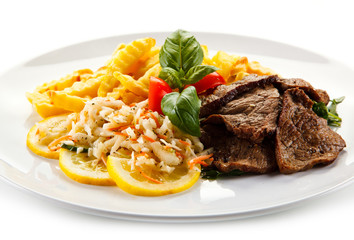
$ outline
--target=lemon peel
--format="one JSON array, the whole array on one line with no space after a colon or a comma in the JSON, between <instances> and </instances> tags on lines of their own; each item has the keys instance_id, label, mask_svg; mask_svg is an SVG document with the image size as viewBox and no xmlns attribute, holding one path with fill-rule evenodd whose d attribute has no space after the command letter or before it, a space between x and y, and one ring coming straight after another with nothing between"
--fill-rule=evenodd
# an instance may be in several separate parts
<instances>
[{"instance_id":1,"label":"lemon peel","mask_svg":"<svg viewBox=\"0 0 354 240\"><path fill-rule=\"evenodd\" d=\"M165 176L161 179L158 180L163 183L159 183L152 181L148 178L144 177L139 169L131 170L131 166L127 163L129 159L125 158L120 158L109 156L107 160L107 168L110 175L112 179L116 182L117 186L124 191L134 195L147 196L160 196L164 195L177 193L185 190L190 188L198 181L200 174L200 164L196 165L196 168L192 169L188 168L187 164L182 165L177 167L172 173ZM157 175L152 174L150 177L155 179ZM140 168L144 171L143 167Z\"/></svg>"},{"instance_id":2,"label":"lemon peel","mask_svg":"<svg viewBox=\"0 0 354 240\"><path fill-rule=\"evenodd\" d=\"M91 158L85 153L78 153L64 149L63 148L60 150L59 165L62 171L70 178L80 183L94 185L107 186L111 186L116 184L110 177L106 167L102 161L98 161L97 159Z\"/></svg>"},{"instance_id":3,"label":"lemon peel","mask_svg":"<svg viewBox=\"0 0 354 240\"><path fill-rule=\"evenodd\" d=\"M61 132L53 133L53 128L59 127L64 124L67 120L68 114L59 115L46 118L33 126L30 130L27 135L26 143L29 149L34 153L38 155L46 158L55 159L59 159L59 151L52 151L47 147L54 139L63 135L71 129L68 128ZM46 129L45 135L49 133L53 135L51 138L47 138L45 141L41 141L41 137L45 137L47 136L40 136L43 134L39 130L39 125ZM62 126L63 130L66 126Z\"/></svg>"}]
</instances>

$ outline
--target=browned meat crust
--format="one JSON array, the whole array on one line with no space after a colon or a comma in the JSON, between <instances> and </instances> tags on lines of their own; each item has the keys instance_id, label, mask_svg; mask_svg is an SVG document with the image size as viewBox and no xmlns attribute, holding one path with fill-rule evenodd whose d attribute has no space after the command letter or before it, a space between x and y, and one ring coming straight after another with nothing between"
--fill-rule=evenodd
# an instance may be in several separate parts
<instances>
[{"instance_id":1,"label":"browned meat crust","mask_svg":"<svg viewBox=\"0 0 354 240\"><path fill-rule=\"evenodd\" d=\"M309 96L309 97L317 102L324 102L327 106L328 102L329 104L330 98L326 91L319 89L315 89L311 84L304 80L299 78L288 78L290 79L277 78L276 80L275 78L274 86L276 87L283 92L291 88L297 88L301 89L306 92Z\"/></svg>"},{"instance_id":2,"label":"browned meat crust","mask_svg":"<svg viewBox=\"0 0 354 240\"><path fill-rule=\"evenodd\" d=\"M230 85L220 85L214 89L211 93L207 91L207 94L199 96L202 102L200 112L200 117L204 117L214 113L221 107L225 105L232 100L238 95L251 90L258 87L268 85L274 82L277 77L276 75L266 76L260 76L254 74L247 76L241 80L234 83Z\"/></svg>"},{"instance_id":3,"label":"browned meat crust","mask_svg":"<svg viewBox=\"0 0 354 240\"><path fill-rule=\"evenodd\" d=\"M274 145L273 141L265 141L259 144L256 144L244 139L241 139L231 134L221 125L205 125L203 128L202 140L207 147L209 145L214 147L214 158L213 165L219 170L223 172L229 172L235 169L245 172L258 173L266 173L274 171L276 168L276 163L274 153Z\"/></svg>"},{"instance_id":4,"label":"browned meat crust","mask_svg":"<svg viewBox=\"0 0 354 240\"><path fill-rule=\"evenodd\" d=\"M306 170L311 168L317 164L330 164L336 159L338 155L346 145L342 137L327 126L327 121L317 116L312 110L313 103L303 90L296 88L285 90L283 98L283 107L279 117L278 125L276 135L276 159L281 173L291 173Z\"/></svg>"},{"instance_id":5,"label":"browned meat crust","mask_svg":"<svg viewBox=\"0 0 354 240\"><path fill-rule=\"evenodd\" d=\"M236 136L243 139L247 139L252 142L259 143L263 141L264 137L271 136L274 134L277 126L277 121L281 106L281 102L279 93L277 89L270 85L263 88L259 87L239 96L234 100L228 103L215 114L210 115L207 119L203 121L203 124L225 124L226 128Z\"/></svg>"}]
</instances>

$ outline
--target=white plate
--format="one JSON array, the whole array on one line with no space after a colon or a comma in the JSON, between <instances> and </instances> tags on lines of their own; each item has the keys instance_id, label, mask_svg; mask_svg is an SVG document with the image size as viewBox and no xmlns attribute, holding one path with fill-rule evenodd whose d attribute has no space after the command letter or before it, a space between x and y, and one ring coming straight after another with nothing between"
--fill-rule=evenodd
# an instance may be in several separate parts
<instances>
[{"instance_id":1,"label":"white plate","mask_svg":"<svg viewBox=\"0 0 354 240\"><path fill-rule=\"evenodd\" d=\"M288 175L275 174L255 176L245 176L213 181L201 180L189 190L178 194L160 197L141 197L129 195L116 187L102 187L79 184L69 179L59 170L58 161L39 157L31 153L26 147L26 135L31 126L41 119L32 109L25 97L25 92L33 90L36 86L49 80L56 79L79 68L90 68L94 70L101 66L120 42L127 43L137 38L149 36L156 38L158 46L162 44L168 33L147 33L114 37L85 42L60 49L38 57L16 67L4 74L0 79L0 110L1 114L0 123L0 175L11 183L70 208L89 213L118 218L152 221L208 221L253 216L283 210L352 182L354 174L354 158L352 153L354 138L352 130L354 102L352 93L354 72L343 65L323 56L288 45L260 39L225 34L195 33L199 43L208 45L210 50L221 50L232 53L248 56L250 60L258 60L262 65L270 67L285 77L300 77L306 79L317 88L326 89L331 97L347 96L345 100L339 107L340 114L344 120L343 125L338 131L347 142L347 147L333 164L325 167L315 168L309 171Z\"/></svg>"}]
</instances>

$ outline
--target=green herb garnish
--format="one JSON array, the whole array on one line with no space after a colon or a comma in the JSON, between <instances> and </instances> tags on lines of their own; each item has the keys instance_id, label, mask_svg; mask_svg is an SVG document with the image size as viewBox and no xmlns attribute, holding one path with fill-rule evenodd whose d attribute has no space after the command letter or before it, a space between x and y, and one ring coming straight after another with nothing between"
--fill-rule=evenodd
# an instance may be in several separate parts
<instances>
[{"instance_id":1,"label":"green herb garnish","mask_svg":"<svg viewBox=\"0 0 354 240\"><path fill-rule=\"evenodd\" d=\"M64 142L61 146L61 148L62 148L66 149L70 151L77 152L77 151L79 147L74 146L65 144ZM84 153L88 153L88 148L82 148L84 149L80 152Z\"/></svg>"},{"instance_id":2,"label":"green herb garnish","mask_svg":"<svg viewBox=\"0 0 354 240\"><path fill-rule=\"evenodd\" d=\"M168 116L172 123L177 126L182 130L194 136L200 136L199 115L201 102L197 94L195 87L192 86L185 89L180 93L176 92L173 92L167 95L162 99L161 105L163 113Z\"/></svg>"},{"instance_id":3,"label":"green herb garnish","mask_svg":"<svg viewBox=\"0 0 354 240\"><path fill-rule=\"evenodd\" d=\"M201 174L202 178L207 179L213 179L213 180L224 177L239 176L247 174L247 173L244 172L237 169L235 169L229 172L225 173L226 172L221 172L217 170L208 168L202 168L202 170Z\"/></svg>"},{"instance_id":4,"label":"green herb garnish","mask_svg":"<svg viewBox=\"0 0 354 240\"><path fill-rule=\"evenodd\" d=\"M160 51L159 58L162 69L159 75L160 78L167 82L172 89L177 89L180 91L167 94L163 97L161 104L162 111L171 121L171 122L182 130L194 136L200 136L199 121L200 101L194 87L192 86L185 88L186 85L192 84L197 82L207 75L219 69L214 66L201 65L204 57L203 51L199 43L191 33L183 30L178 30L171 34L166 40Z\"/></svg>"},{"instance_id":5,"label":"green herb garnish","mask_svg":"<svg viewBox=\"0 0 354 240\"><path fill-rule=\"evenodd\" d=\"M317 115L327 120L327 124L330 126L339 127L341 126L342 120L339 116L337 112L337 105L341 103L342 103L345 98L346 97L339 97L341 98L334 99L330 101L331 103L328 107L322 102L314 102L312 109Z\"/></svg>"}]
</instances>

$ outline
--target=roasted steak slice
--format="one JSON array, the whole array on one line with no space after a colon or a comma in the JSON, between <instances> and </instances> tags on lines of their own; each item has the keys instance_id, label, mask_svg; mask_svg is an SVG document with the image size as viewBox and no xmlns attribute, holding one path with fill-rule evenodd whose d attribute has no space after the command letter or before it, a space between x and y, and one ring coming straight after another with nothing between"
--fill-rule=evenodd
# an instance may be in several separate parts
<instances>
[{"instance_id":1,"label":"roasted steak slice","mask_svg":"<svg viewBox=\"0 0 354 240\"><path fill-rule=\"evenodd\" d=\"M299 78L292 78L286 79L282 78L279 78L275 79L274 85L282 91L285 91L290 88L298 88L304 90L306 94L307 94L314 100L318 102L324 102L327 106L328 102L329 104L330 98L326 91L319 89L315 89L311 84L304 80Z\"/></svg>"},{"instance_id":2,"label":"roasted steak slice","mask_svg":"<svg viewBox=\"0 0 354 240\"><path fill-rule=\"evenodd\" d=\"M247 140L238 138L227 131L223 125L204 125L202 131L201 142L207 147L214 147L213 166L215 167L220 171L225 172L229 172L235 169L245 172L258 173L266 173L274 171L276 168L276 163L274 153L274 144L271 140L258 144L253 143Z\"/></svg>"},{"instance_id":3,"label":"roasted steak slice","mask_svg":"<svg viewBox=\"0 0 354 240\"><path fill-rule=\"evenodd\" d=\"M199 95L202 102L200 110L200 117L204 117L209 115L213 113L218 109L226 104L232 100L238 95L260 86L264 86L274 82L278 78L276 75L266 76L259 76L254 74L250 74L252 75L247 76L241 80L229 85L220 85L213 90L212 92L208 92L203 95Z\"/></svg>"},{"instance_id":4,"label":"roasted steak slice","mask_svg":"<svg viewBox=\"0 0 354 240\"><path fill-rule=\"evenodd\" d=\"M291 173L309 169L318 164L331 164L346 145L342 137L327 126L327 121L317 116L312 110L313 101L307 96L303 90L296 88L285 90L283 97L283 106L279 118L276 134L276 159L281 173Z\"/></svg>"},{"instance_id":5,"label":"roasted steak slice","mask_svg":"<svg viewBox=\"0 0 354 240\"><path fill-rule=\"evenodd\" d=\"M264 137L274 135L277 125L277 121L281 106L280 94L277 89L273 87L273 84L265 87L258 87L240 95L217 111L217 114L212 114L201 123L204 124L224 124L228 130L238 137L244 139L248 139L252 142L259 143L263 141Z\"/></svg>"}]
</instances>

